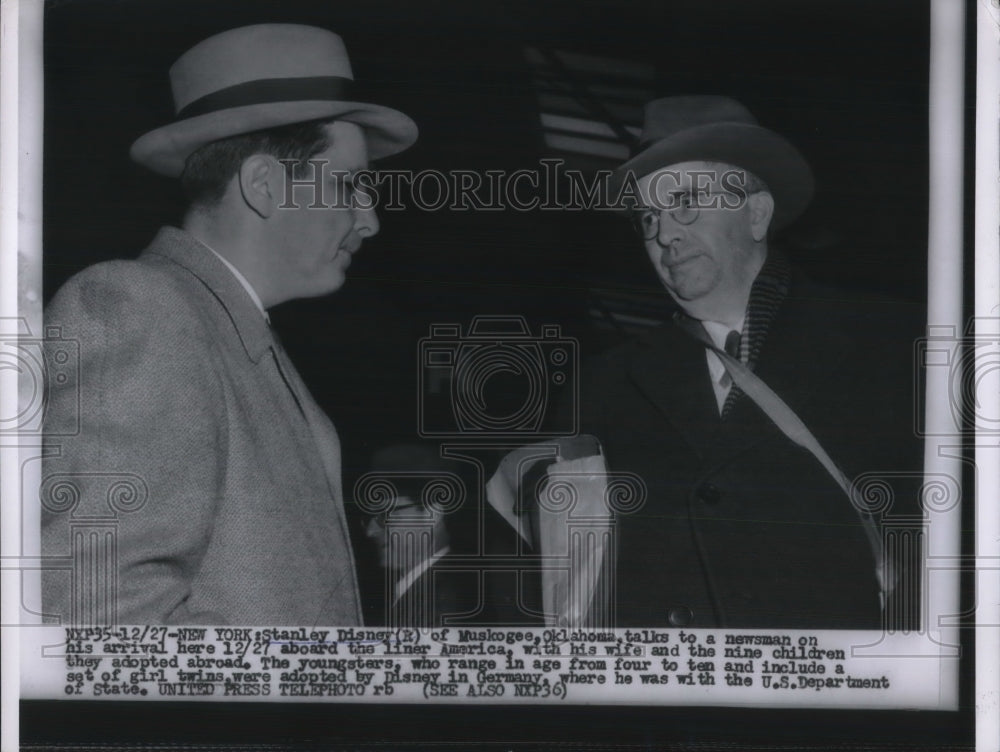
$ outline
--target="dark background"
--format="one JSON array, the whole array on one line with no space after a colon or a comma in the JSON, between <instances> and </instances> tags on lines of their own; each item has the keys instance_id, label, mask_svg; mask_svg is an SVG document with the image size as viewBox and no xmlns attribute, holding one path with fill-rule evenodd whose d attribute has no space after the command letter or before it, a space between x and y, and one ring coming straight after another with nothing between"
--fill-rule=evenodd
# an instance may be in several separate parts
<instances>
[{"instance_id":1,"label":"dark background","mask_svg":"<svg viewBox=\"0 0 1000 752\"><path fill-rule=\"evenodd\" d=\"M128 149L135 137L172 119L167 69L184 50L209 35L244 24L276 21L310 23L333 29L345 39L358 80L377 102L393 105L414 117L422 132L416 147L383 165L393 169L539 169L539 158L565 156L545 147L532 72L524 48L596 55L650 65L652 96L714 92L743 101L762 122L795 142L815 169L818 190L811 208L778 242L815 277L896 297L924 300L926 285L928 9L920 2L684 2L522 1L486 4L449 0L415 4L384 0L365 3L133 1L51 2L46 15L45 62L46 77L44 230L46 299L73 273L98 260L136 256L163 223L178 223L182 206L177 185L129 162ZM588 317L588 305L601 290L641 299L661 289L640 245L621 218L600 212L430 212L414 209L381 213L382 230L354 259L347 285L333 297L288 303L274 310L274 320L306 382L339 428L344 446L345 487L348 491L380 445L417 438L418 346L432 323L468 323L475 314L523 314L533 329L553 322L579 341L583 357L615 340ZM364 580L373 572L368 542L357 539ZM614 77L591 83L616 85Z\"/></svg>"},{"instance_id":2,"label":"dark background","mask_svg":"<svg viewBox=\"0 0 1000 752\"><path fill-rule=\"evenodd\" d=\"M163 223L178 223L182 206L176 185L129 162L128 149L137 136L172 119L167 68L185 49L213 33L249 23L292 22L326 26L344 37L356 75L375 101L397 107L414 118L422 133L415 147L383 165L395 169L538 169L538 159L561 155L545 147L531 68L525 59L525 47L609 57L653 66L653 96L706 93L734 96L749 107L763 124L785 135L802 150L817 176L817 194L808 212L776 241L816 279L919 302L926 296L929 18L927 3L910 0L842 0L832 4L795 0L631 0L518 0L480 4L461 0L336 2L51 0L45 18L45 164L44 231L46 300L73 272L102 259L136 256ZM616 339L587 315L595 295L609 291L640 299L658 291L658 283L628 225L616 217L594 212L425 212L414 209L381 213L382 230L354 259L346 286L333 297L288 303L271 312L295 363L342 435L347 490L380 445L417 439L418 341L433 323L468 323L475 314L523 314L532 328L553 323L578 340L584 357ZM371 553L360 536L357 542L365 588L377 588Z\"/></svg>"}]
</instances>

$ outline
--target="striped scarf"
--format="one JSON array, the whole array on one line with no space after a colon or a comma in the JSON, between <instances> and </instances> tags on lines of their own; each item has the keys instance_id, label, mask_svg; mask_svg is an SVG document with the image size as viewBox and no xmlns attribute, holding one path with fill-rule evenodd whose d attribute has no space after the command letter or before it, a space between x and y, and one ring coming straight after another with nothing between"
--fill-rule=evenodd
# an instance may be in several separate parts
<instances>
[{"instance_id":1,"label":"striped scarf","mask_svg":"<svg viewBox=\"0 0 1000 752\"><path fill-rule=\"evenodd\" d=\"M740 345L740 359L752 369L756 366L768 332L788 291L791 273L789 264L783 255L779 252L772 250L754 282L750 294ZM743 393L734 383L723 406L722 416L723 420Z\"/></svg>"},{"instance_id":2,"label":"striped scarf","mask_svg":"<svg viewBox=\"0 0 1000 752\"><path fill-rule=\"evenodd\" d=\"M740 360L752 369L756 366L768 332L781 305L788 292L791 272L787 259L779 251L771 250L751 289L740 344ZM733 405L742 395L742 391L734 384L729 391L721 413L723 420L729 414ZM676 321L687 316L683 312L677 312L674 317Z\"/></svg>"}]
</instances>

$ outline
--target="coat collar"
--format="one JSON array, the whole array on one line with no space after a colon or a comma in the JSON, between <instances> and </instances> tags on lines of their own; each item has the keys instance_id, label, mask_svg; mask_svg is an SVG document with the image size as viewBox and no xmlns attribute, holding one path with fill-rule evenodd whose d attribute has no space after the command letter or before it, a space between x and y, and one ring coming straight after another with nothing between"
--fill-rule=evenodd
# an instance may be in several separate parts
<instances>
[{"instance_id":1,"label":"coat collar","mask_svg":"<svg viewBox=\"0 0 1000 752\"><path fill-rule=\"evenodd\" d=\"M721 460L781 433L771 420L745 395L740 395L723 421L720 417L709 377L704 346L672 323L667 323L641 337L626 368L632 381L705 461ZM852 348L851 340L836 324L835 312L828 301L812 298L808 284L793 278L791 290L778 311L761 349L755 373L809 424L803 412L819 388L832 388L833 373Z\"/></svg>"},{"instance_id":2,"label":"coat collar","mask_svg":"<svg viewBox=\"0 0 1000 752\"><path fill-rule=\"evenodd\" d=\"M182 267L200 281L214 296L222 306L237 332L249 358L256 363L273 344L273 336L263 316L247 292L233 274L213 252L188 233L178 228L163 227L142 255L160 256Z\"/></svg>"},{"instance_id":3,"label":"coat collar","mask_svg":"<svg viewBox=\"0 0 1000 752\"><path fill-rule=\"evenodd\" d=\"M779 310L761 350L755 373L810 427L809 408L814 399L824 391L838 388L837 377L841 364L855 348L853 340L840 326L835 301L821 299L819 291L799 289L799 294L790 295ZM726 419L724 429L717 434L717 450L721 455L728 456L768 438L781 436L781 432L769 417L746 395L740 395Z\"/></svg>"}]
</instances>

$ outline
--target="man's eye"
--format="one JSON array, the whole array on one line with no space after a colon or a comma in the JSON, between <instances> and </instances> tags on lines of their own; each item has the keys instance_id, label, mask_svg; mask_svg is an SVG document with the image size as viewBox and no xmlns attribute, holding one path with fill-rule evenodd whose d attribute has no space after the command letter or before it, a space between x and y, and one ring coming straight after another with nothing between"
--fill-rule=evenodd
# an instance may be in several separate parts
<instances>
[{"instance_id":1,"label":"man's eye","mask_svg":"<svg viewBox=\"0 0 1000 752\"><path fill-rule=\"evenodd\" d=\"M696 198L692 192L673 192L669 195L668 208L672 210L690 208L695 202Z\"/></svg>"},{"instance_id":2,"label":"man's eye","mask_svg":"<svg viewBox=\"0 0 1000 752\"><path fill-rule=\"evenodd\" d=\"M338 204L342 204L351 200L355 193L355 187L353 179L334 176L332 183L332 190Z\"/></svg>"}]
</instances>

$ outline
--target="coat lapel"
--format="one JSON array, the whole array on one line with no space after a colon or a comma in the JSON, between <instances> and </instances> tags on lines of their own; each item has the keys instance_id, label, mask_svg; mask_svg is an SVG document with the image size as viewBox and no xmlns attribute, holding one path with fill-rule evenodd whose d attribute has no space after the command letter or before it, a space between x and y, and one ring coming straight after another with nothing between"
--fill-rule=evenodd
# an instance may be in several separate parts
<instances>
[{"instance_id":1,"label":"coat lapel","mask_svg":"<svg viewBox=\"0 0 1000 752\"><path fill-rule=\"evenodd\" d=\"M186 232L176 228L166 227L160 230L153 242L143 255L176 264L197 279L219 303L222 311L231 323L250 361L258 368L262 368L276 389L286 391L297 406L301 421L293 421L290 425L300 443L306 446L316 444L308 424L302 396L297 391L297 375L294 370L283 366L280 361L280 348L268 323L247 292L233 274L216 256L212 251ZM324 468L317 456L315 467Z\"/></svg>"},{"instance_id":2,"label":"coat lapel","mask_svg":"<svg viewBox=\"0 0 1000 752\"><path fill-rule=\"evenodd\" d=\"M629 376L633 383L686 440L702 458L707 458L711 452L715 435L721 423L704 352L705 347L669 323L647 334L639 341L637 350L627 367Z\"/></svg>"},{"instance_id":3,"label":"coat lapel","mask_svg":"<svg viewBox=\"0 0 1000 752\"><path fill-rule=\"evenodd\" d=\"M633 383L688 442L704 461L714 465L725 462L762 441L780 436L781 432L751 399L742 394L734 401L725 419L720 418L706 363L704 346L677 327L667 324L641 337L636 352L628 365L629 376ZM755 373L797 413L805 420L806 409L818 390L834 387L838 365L852 351L852 341L842 330L830 327L834 317L827 315L827 306L802 294L793 287L774 320L760 351Z\"/></svg>"},{"instance_id":4,"label":"coat lapel","mask_svg":"<svg viewBox=\"0 0 1000 752\"><path fill-rule=\"evenodd\" d=\"M174 227L163 227L142 256L157 256L177 264L198 279L219 301L232 323L250 359L256 364L268 350L272 341L270 329L264 317L240 283L213 252L188 233Z\"/></svg>"},{"instance_id":5,"label":"coat lapel","mask_svg":"<svg viewBox=\"0 0 1000 752\"><path fill-rule=\"evenodd\" d=\"M846 333L832 324L833 318L825 313L826 306L810 304L808 299L793 297L787 301L765 343L756 373L797 412L801 411L820 389L827 388L836 369L853 348L852 341Z\"/></svg>"},{"instance_id":6,"label":"coat lapel","mask_svg":"<svg viewBox=\"0 0 1000 752\"><path fill-rule=\"evenodd\" d=\"M341 445L334 425L315 401L279 342L275 339L272 346L275 362L289 390L297 403L311 439L310 444L316 448L316 458L322 467L339 528L342 544L346 550L346 555L337 559L342 572L333 575L338 583L353 575L353 554L350 533L343 501L341 455ZM361 602L356 579L354 585L356 602Z\"/></svg>"},{"instance_id":7,"label":"coat lapel","mask_svg":"<svg viewBox=\"0 0 1000 752\"><path fill-rule=\"evenodd\" d=\"M851 339L842 331L832 327L833 317L826 315L824 306L814 304L807 298L794 294L785 300L763 344L754 372L809 425L807 416L810 403L823 389L834 388L838 366L852 349ZM765 413L746 395L741 394L733 405L716 437L714 452L719 461L725 461L765 440L781 436L781 431Z\"/></svg>"},{"instance_id":8,"label":"coat lapel","mask_svg":"<svg viewBox=\"0 0 1000 752\"><path fill-rule=\"evenodd\" d=\"M250 360L259 367L266 365L260 359L271 358L272 377L279 389L287 390L297 406L294 430L301 445L314 447L312 464L323 476L347 554L340 562L351 562L350 538L343 502L341 474L341 455L339 438L332 423L315 402L260 311L247 292L227 267L206 247L189 234L177 228L163 227L143 255L159 257L179 265L199 280L219 302L231 322ZM349 571L340 575L339 579L352 575ZM355 581L355 594L357 599L357 586Z\"/></svg>"}]
</instances>

